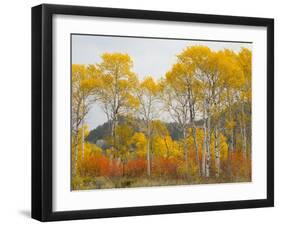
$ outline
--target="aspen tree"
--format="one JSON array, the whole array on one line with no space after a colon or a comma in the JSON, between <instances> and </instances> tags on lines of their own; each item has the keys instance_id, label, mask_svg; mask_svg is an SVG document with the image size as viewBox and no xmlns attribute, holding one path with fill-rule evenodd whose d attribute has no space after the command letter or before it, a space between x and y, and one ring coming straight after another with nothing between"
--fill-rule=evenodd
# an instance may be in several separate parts
<instances>
[{"instance_id":1,"label":"aspen tree","mask_svg":"<svg viewBox=\"0 0 281 226\"><path fill-rule=\"evenodd\" d=\"M137 82L137 78L135 74L132 70L133 62L131 58L128 54L118 53L105 53L101 56L102 62L96 66L101 72L101 80L102 84L97 95L98 95L98 100L102 108L106 115L108 120L111 124L112 147L115 152L118 151L116 147L116 129L118 124L118 120L119 116L127 113L130 107L134 107L137 103L137 99L134 97L133 92Z\"/></svg>"},{"instance_id":2,"label":"aspen tree","mask_svg":"<svg viewBox=\"0 0 281 226\"><path fill-rule=\"evenodd\" d=\"M137 95L139 103L139 107L138 114L139 112L139 117L144 120L145 126L145 131L147 138L147 152L146 156L147 162L147 175L150 176L151 174L151 150L152 128L152 120L156 119L159 115L159 94L160 88L156 81L150 76L148 76L144 78L144 80L138 85L137 90Z\"/></svg>"}]
</instances>

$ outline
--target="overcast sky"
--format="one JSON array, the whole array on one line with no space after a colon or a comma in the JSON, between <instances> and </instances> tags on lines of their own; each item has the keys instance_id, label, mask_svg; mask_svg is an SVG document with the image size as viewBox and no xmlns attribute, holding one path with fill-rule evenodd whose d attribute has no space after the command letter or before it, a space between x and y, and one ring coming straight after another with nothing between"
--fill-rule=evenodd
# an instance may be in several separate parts
<instances>
[{"instance_id":1,"label":"overcast sky","mask_svg":"<svg viewBox=\"0 0 281 226\"><path fill-rule=\"evenodd\" d=\"M93 64L101 62L100 56L105 52L116 52L127 53L132 57L134 65L132 70L139 75L140 80L147 75L151 75L157 79L165 75L165 74L171 67L176 60L176 55L180 53L185 48L188 46L197 45L203 45L207 46L213 50L220 50L226 48L228 48L238 52L243 47L251 49L252 44L244 43L217 42L209 41L174 40L162 39L137 38L123 37L99 36L87 35L72 35L72 64ZM107 121L106 116L98 105L93 105L91 110L88 115L86 121L89 125L89 129L93 129Z\"/></svg>"}]
</instances>

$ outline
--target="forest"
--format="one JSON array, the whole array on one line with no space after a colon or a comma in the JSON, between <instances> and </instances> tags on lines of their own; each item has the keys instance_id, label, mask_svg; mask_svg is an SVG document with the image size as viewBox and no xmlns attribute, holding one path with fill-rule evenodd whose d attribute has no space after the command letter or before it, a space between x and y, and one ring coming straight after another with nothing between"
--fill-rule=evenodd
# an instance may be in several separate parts
<instances>
[{"instance_id":1,"label":"forest","mask_svg":"<svg viewBox=\"0 0 281 226\"><path fill-rule=\"evenodd\" d=\"M140 76L134 72L133 58L126 53L118 52L106 52L101 55L100 62L91 64L72 64L72 89L71 138L72 142L71 155L72 170L71 185L72 190L138 187L151 186L247 182L251 182L251 99L252 51L247 48L242 48L237 52L231 49L215 50L203 45L194 45L185 47L176 57L176 61L160 79L156 79L151 75ZM90 131L86 118L93 107L99 107L106 117L107 121Z\"/></svg>"}]
</instances>

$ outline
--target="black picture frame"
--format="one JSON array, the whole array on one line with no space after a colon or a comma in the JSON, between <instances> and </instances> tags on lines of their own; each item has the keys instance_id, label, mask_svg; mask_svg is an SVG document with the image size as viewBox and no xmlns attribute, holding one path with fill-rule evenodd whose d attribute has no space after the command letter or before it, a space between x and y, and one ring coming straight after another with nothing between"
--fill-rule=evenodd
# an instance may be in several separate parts
<instances>
[{"instance_id":1,"label":"black picture frame","mask_svg":"<svg viewBox=\"0 0 281 226\"><path fill-rule=\"evenodd\" d=\"M140 215L161 214L203 211L236 209L265 207L270 207L274 206L274 19L230 16L196 14L172 12L150 11L126 9L73 6L43 4L32 8L32 218L43 221L71 220L75 219L98 218L130 216ZM53 87L52 80L52 19L54 14L90 16L118 18L139 19L171 21L191 22L230 25L242 25L263 27L267 27L267 140L267 199L216 202L183 204L176 204L153 206L101 209L54 212L52 208L53 197L52 192L52 126L53 120L52 116L53 104L52 100L53 96L52 91Z\"/></svg>"}]
</instances>

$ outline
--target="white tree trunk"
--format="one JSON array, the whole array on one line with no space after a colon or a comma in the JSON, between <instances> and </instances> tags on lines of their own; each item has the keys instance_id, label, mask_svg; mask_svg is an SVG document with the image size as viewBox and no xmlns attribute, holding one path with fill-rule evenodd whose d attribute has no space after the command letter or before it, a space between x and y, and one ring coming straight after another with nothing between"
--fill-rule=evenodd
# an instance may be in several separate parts
<instances>
[{"instance_id":1,"label":"white tree trunk","mask_svg":"<svg viewBox=\"0 0 281 226\"><path fill-rule=\"evenodd\" d=\"M201 176L201 172L200 167L201 169L199 155L197 140L196 131L196 129L193 121L192 134L194 143L196 154L196 159L198 168L198 172L199 176Z\"/></svg>"},{"instance_id":2,"label":"white tree trunk","mask_svg":"<svg viewBox=\"0 0 281 226\"><path fill-rule=\"evenodd\" d=\"M84 159L84 151L85 153L84 148L84 138L85 140L84 135L85 137L84 132L84 119L82 119L82 126L81 130L82 128L81 135L81 151L82 157L81 155L82 159L83 161Z\"/></svg>"},{"instance_id":3,"label":"white tree trunk","mask_svg":"<svg viewBox=\"0 0 281 226\"><path fill-rule=\"evenodd\" d=\"M148 121L146 122L147 126L146 124L147 130L147 174L150 178L151 172L150 156L150 143L151 135L150 126L150 122Z\"/></svg>"},{"instance_id":4,"label":"white tree trunk","mask_svg":"<svg viewBox=\"0 0 281 226\"><path fill-rule=\"evenodd\" d=\"M246 160L247 157L247 137L245 125L243 127L243 155Z\"/></svg>"},{"instance_id":5,"label":"white tree trunk","mask_svg":"<svg viewBox=\"0 0 281 226\"><path fill-rule=\"evenodd\" d=\"M116 114L114 114L112 121L111 135L113 140L111 141L113 142L112 145L113 156L115 160L116 158L118 159L117 147L117 143L116 130L118 123L118 119Z\"/></svg>"},{"instance_id":6,"label":"white tree trunk","mask_svg":"<svg viewBox=\"0 0 281 226\"><path fill-rule=\"evenodd\" d=\"M84 113L84 107L85 107L84 103L84 99L82 99L82 118L81 127L82 131L81 132L81 148L82 160L84 160L84 116L85 118Z\"/></svg>"},{"instance_id":7,"label":"white tree trunk","mask_svg":"<svg viewBox=\"0 0 281 226\"><path fill-rule=\"evenodd\" d=\"M188 176L188 155L187 140L186 142L187 137L187 133L186 128L184 128L183 133L183 139L184 145L183 143L184 147L184 157L186 168L186 173Z\"/></svg>"},{"instance_id":8,"label":"white tree trunk","mask_svg":"<svg viewBox=\"0 0 281 226\"><path fill-rule=\"evenodd\" d=\"M194 145L196 156L196 161L198 169L198 175L201 176L201 167L199 158L199 154L197 140L196 133L196 129L194 121L195 119L195 114L194 105L195 105L194 101L191 99L192 93L190 86L188 90L189 96L189 110L190 116L189 114L190 122L191 126L192 124L192 134Z\"/></svg>"},{"instance_id":9,"label":"white tree trunk","mask_svg":"<svg viewBox=\"0 0 281 226\"><path fill-rule=\"evenodd\" d=\"M147 143L147 174L150 178L151 173L150 162L150 138L148 138Z\"/></svg>"},{"instance_id":10,"label":"white tree trunk","mask_svg":"<svg viewBox=\"0 0 281 226\"><path fill-rule=\"evenodd\" d=\"M214 133L215 139L215 157L216 173L216 177L219 177L220 173L220 140L218 128L216 126L215 131L215 135Z\"/></svg>"},{"instance_id":11,"label":"white tree trunk","mask_svg":"<svg viewBox=\"0 0 281 226\"><path fill-rule=\"evenodd\" d=\"M74 150L74 164L73 171L73 175L76 175L77 173L77 168L78 154L78 133L77 131L77 135L75 139L76 139L75 143L76 142Z\"/></svg>"},{"instance_id":12,"label":"white tree trunk","mask_svg":"<svg viewBox=\"0 0 281 226\"><path fill-rule=\"evenodd\" d=\"M234 150L234 128L231 128L230 130L230 134L229 147L230 155ZM229 105L229 119L232 120L233 118L232 110L230 104Z\"/></svg>"},{"instance_id":13,"label":"white tree trunk","mask_svg":"<svg viewBox=\"0 0 281 226\"><path fill-rule=\"evenodd\" d=\"M244 107L244 103L241 104L242 115L241 126L240 124L241 128L242 142L243 156L245 160L247 156L247 136L246 132L245 117Z\"/></svg>"},{"instance_id":14,"label":"white tree trunk","mask_svg":"<svg viewBox=\"0 0 281 226\"><path fill-rule=\"evenodd\" d=\"M206 176L206 151L207 147L206 149L207 139L207 123L206 119L205 104L204 107L203 112L204 128L204 138L202 152L202 175L205 176Z\"/></svg>"},{"instance_id":15,"label":"white tree trunk","mask_svg":"<svg viewBox=\"0 0 281 226\"><path fill-rule=\"evenodd\" d=\"M78 154L79 136L78 138L79 134L79 125L78 121L79 113L77 110L76 114L77 116L75 126L76 135L75 133L74 152L74 158L73 171L73 175L76 175L77 173L77 168Z\"/></svg>"},{"instance_id":16,"label":"white tree trunk","mask_svg":"<svg viewBox=\"0 0 281 226\"><path fill-rule=\"evenodd\" d=\"M210 140L211 136L210 135L210 114L208 109L207 124L207 129L206 146L206 177L209 177L210 175L210 160L211 158L210 154L211 156L210 149Z\"/></svg>"}]
</instances>

